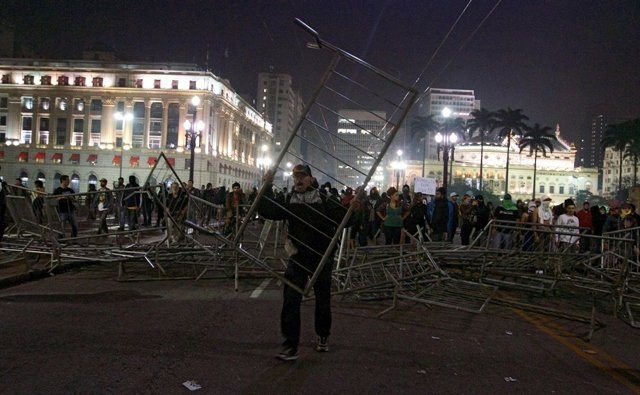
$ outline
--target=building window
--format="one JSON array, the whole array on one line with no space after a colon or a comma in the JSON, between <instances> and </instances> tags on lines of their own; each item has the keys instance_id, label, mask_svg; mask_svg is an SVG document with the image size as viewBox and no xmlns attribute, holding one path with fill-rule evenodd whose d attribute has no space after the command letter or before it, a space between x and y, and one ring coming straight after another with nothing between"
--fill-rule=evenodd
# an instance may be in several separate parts
<instances>
[{"instance_id":1,"label":"building window","mask_svg":"<svg viewBox=\"0 0 640 395\"><path fill-rule=\"evenodd\" d=\"M91 122L91 132L90 130L91 138L90 145L95 146L95 145L99 145L101 140L101 120L99 119L92 119Z\"/></svg>"},{"instance_id":2,"label":"building window","mask_svg":"<svg viewBox=\"0 0 640 395\"><path fill-rule=\"evenodd\" d=\"M20 142L24 144L30 144L32 140L32 124L33 118L31 117L23 117L22 122L22 129Z\"/></svg>"},{"instance_id":3,"label":"building window","mask_svg":"<svg viewBox=\"0 0 640 395\"><path fill-rule=\"evenodd\" d=\"M79 99L76 99L75 102L75 106L74 104L75 111L79 112L83 112L85 108L85 104L83 100Z\"/></svg>"},{"instance_id":4,"label":"building window","mask_svg":"<svg viewBox=\"0 0 640 395\"><path fill-rule=\"evenodd\" d=\"M6 97L0 97L0 109L7 109L8 107L8 98Z\"/></svg>"},{"instance_id":5,"label":"building window","mask_svg":"<svg viewBox=\"0 0 640 395\"><path fill-rule=\"evenodd\" d=\"M60 111L66 111L67 109L67 100L62 98L59 98L58 101L58 106L57 106Z\"/></svg>"},{"instance_id":6,"label":"building window","mask_svg":"<svg viewBox=\"0 0 640 395\"><path fill-rule=\"evenodd\" d=\"M92 86L95 87L103 87L103 83L104 79L101 77L94 77L92 80Z\"/></svg>"},{"instance_id":7,"label":"building window","mask_svg":"<svg viewBox=\"0 0 640 395\"><path fill-rule=\"evenodd\" d=\"M74 81L74 85L77 86L85 86L86 82L86 78L84 77L76 77Z\"/></svg>"},{"instance_id":8,"label":"building window","mask_svg":"<svg viewBox=\"0 0 640 395\"><path fill-rule=\"evenodd\" d=\"M178 143L179 121L179 103L171 103L168 105L167 128L167 134L166 147L164 148L169 148L173 149L177 147Z\"/></svg>"},{"instance_id":9,"label":"building window","mask_svg":"<svg viewBox=\"0 0 640 395\"><path fill-rule=\"evenodd\" d=\"M50 125L49 118L40 118L39 129L39 144L47 145L49 143L49 139Z\"/></svg>"},{"instance_id":10,"label":"building window","mask_svg":"<svg viewBox=\"0 0 640 395\"><path fill-rule=\"evenodd\" d=\"M143 88L143 79L136 79L135 86L135 88Z\"/></svg>"},{"instance_id":11,"label":"building window","mask_svg":"<svg viewBox=\"0 0 640 395\"><path fill-rule=\"evenodd\" d=\"M146 110L144 102L134 102L133 109L132 132L132 148L142 148L143 144L144 136L144 123Z\"/></svg>"},{"instance_id":12,"label":"building window","mask_svg":"<svg viewBox=\"0 0 640 395\"><path fill-rule=\"evenodd\" d=\"M540 186L539 184L539 193L545 193L545 185L541 184Z\"/></svg>"},{"instance_id":13,"label":"building window","mask_svg":"<svg viewBox=\"0 0 640 395\"><path fill-rule=\"evenodd\" d=\"M25 111L29 111L33 110L33 98L31 97L23 97L22 100L22 110Z\"/></svg>"},{"instance_id":14,"label":"building window","mask_svg":"<svg viewBox=\"0 0 640 395\"><path fill-rule=\"evenodd\" d=\"M172 80L172 89L178 89L178 80Z\"/></svg>"},{"instance_id":15,"label":"building window","mask_svg":"<svg viewBox=\"0 0 640 395\"><path fill-rule=\"evenodd\" d=\"M561 195L565 193L564 190L565 192L565 187L562 185L560 185L559 188L559 194L561 194Z\"/></svg>"},{"instance_id":16,"label":"building window","mask_svg":"<svg viewBox=\"0 0 640 395\"><path fill-rule=\"evenodd\" d=\"M67 137L67 119L65 118L57 118L56 123L56 145L65 145Z\"/></svg>"},{"instance_id":17,"label":"building window","mask_svg":"<svg viewBox=\"0 0 640 395\"><path fill-rule=\"evenodd\" d=\"M163 107L162 103L156 102L151 104L150 111L150 119L148 135L148 140L147 144L148 148L156 149L160 149L162 130Z\"/></svg>"},{"instance_id":18,"label":"building window","mask_svg":"<svg viewBox=\"0 0 640 395\"><path fill-rule=\"evenodd\" d=\"M26 85L34 85L34 76L32 75L25 75L23 78L23 83Z\"/></svg>"},{"instance_id":19,"label":"building window","mask_svg":"<svg viewBox=\"0 0 640 395\"><path fill-rule=\"evenodd\" d=\"M2 84L9 84L11 83L11 79L9 74L5 74L3 75L1 80Z\"/></svg>"},{"instance_id":20,"label":"building window","mask_svg":"<svg viewBox=\"0 0 640 395\"><path fill-rule=\"evenodd\" d=\"M554 185L550 185L549 188L549 193L553 194L554 192L555 194L555 187Z\"/></svg>"},{"instance_id":21,"label":"building window","mask_svg":"<svg viewBox=\"0 0 640 395\"><path fill-rule=\"evenodd\" d=\"M40 106L41 110L48 112L50 108L51 104L51 103L49 98L41 98L40 101Z\"/></svg>"},{"instance_id":22,"label":"building window","mask_svg":"<svg viewBox=\"0 0 640 395\"><path fill-rule=\"evenodd\" d=\"M195 90L196 88L196 81L189 81L189 89L191 90Z\"/></svg>"},{"instance_id":23,"label":"building window","mask_svg":"<svg viewBox=\"0 0 640 395\"><path fill-rule=\"evenodd\" d=\"M7 122L7 117L5 115L1 115L3 116L0 116L0 126L6 126Z\"/></svg>"},{"instance_id":24,"label":"building window","mask_svg":"<svg viewBox=\"0 0 640 395\"><path fill-rule=\"evenodd\" d=\"M80 183L80 179L78 175L77 174L73 174L71 177L70 187L77 193L78 193L80 189L79 187Z\"/></svg>"},{"instance_id":25,"label":"building window","mask_svg":"<svg viewBox=\"0 0 640 395\"><path fill-rule=\"evenodd\" d=\"M90 110L92 114L101 114L102 110L102 100L98 99L92 99L91 102L90 107L91 105Z\"/></svg>"},{"instance_id":26,"label":"building window","mask_svg":"<svg viewBox=\"0 0 640 395\"><path fill-rule=\"evenodd\" d=\"M161 80L159 79L155 79L154 82L154 89L160 89L161 87Z\"/></svg>"},{"instance_id":27,"label":"building window","mask_svg":"<svg viewBox=\"0 0 640 395\"><path fill-rule=\"evenodd\" d=\"M72 139L72 145L78 146L82 146L83 142L84 124L84 119L74 119L74 123Z\"/></svg>"},{"instance_id":28,"label":"building window","mask_svg":"<svg viewBox=\"0 0 640 395\"><path fill-rule=\"evenodd\" d=\"M57 84L60 86L68 86L69 84L69 77L67 76L59 76L57 80Z\"/></svg>"},{"instance_id":29,"label":"building window","mask_svg":"<svg viewBox=\"0 0 640 395\"><path fill-rule=\"evenodd\" d=\"M126 79L124 78L119 78L118 81L118 85L116 86L121 87L126 87Z\"/></svg>"}]
</instances>

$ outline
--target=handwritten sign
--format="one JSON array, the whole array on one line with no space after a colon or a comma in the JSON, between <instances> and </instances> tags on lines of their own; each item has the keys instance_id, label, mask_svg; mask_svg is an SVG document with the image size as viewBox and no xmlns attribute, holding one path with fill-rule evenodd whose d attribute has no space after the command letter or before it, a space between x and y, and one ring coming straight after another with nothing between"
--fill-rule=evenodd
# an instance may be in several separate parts
<instances>
[{"instance_id":1,"label":"handwritten sign","mask_svg":"<svg viewBox=\"0 0 640 395\"><path fill-rule=\"evenodd\" d=\"M436 187L436 179L431 178L419 177L415 177L415 181L414 192L421 192L425 194L431 195L435 195Z\"/></svg>"}]
</instances>

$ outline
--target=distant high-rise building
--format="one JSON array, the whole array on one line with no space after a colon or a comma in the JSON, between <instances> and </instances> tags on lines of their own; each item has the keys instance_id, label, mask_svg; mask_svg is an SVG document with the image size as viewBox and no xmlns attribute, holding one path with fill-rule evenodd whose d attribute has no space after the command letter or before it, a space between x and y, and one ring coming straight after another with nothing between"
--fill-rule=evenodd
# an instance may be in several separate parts
<instances>
[{"instance_id":1,"label":"distant high-rise building","mask_svg":"<svg viewBox=\"0 0 640 395\"><path fill-rule=\"evenodd\" d=\"M601 169L603 164L603 151L600 143L604 136L604 132L609 121L604 115L600 114L593 118L591 124L591 129L588 138L582 138L577 157L576 164L577 167L596 167Z\"/></svg>"},{"instance_id":2,"label":"distant high-rise building","mask_svg":"<svg viewBox=\"0 0 640 395\"><path fill-rule=\"evenodd\" d=\"M303 102L301 96L297 92L293 90L291 75L288 74L268 72L270 73L259 73L258 80L256 107L258 111L272 123L274 136L273 142L275 151L273 155L278 155L281 149L293 132L303 110ZM295 145L291 147L294 152L301 153L305 148L300 146L299 140L294 140Z\"/></svg>"},{"instance_id":3,"label":"distant high-rise building","mask_svg":"<svg viewBox=\"0 0 640 395\"><path fill-rule=\"evenodd\" d=\"M360 173L370 171L374 158L379 156L383 143L378 137L385 124L384 120L386 117L386 113L376 111L372 112L360 110L340 110L337 131L340 138L344 140L349 144L337 143L335 148L336 156L340 160L337 164L337 179L345 182L346 186L356 187L362 185L365 176ZM379 166L376 172L376 179L382 179L384 172L383 166ZM350 145L360 148L366 148L367 154ZM360 172L356 171L353 167L358 168Z\"/></svg>"},{"instance_id":4,"label":"distant high-rise building","mask_svg":"<svg viewBox=\"0 0 640 395\"><path fill-rule=\"evenodd\" d=\"M421 107L425 109L419 114L423 116L433 115L434 121L443 122L442 109L447 108L451 109L451 118L462 118L466 120L470 118L470 113L475 109L480 109L480 101L475 98L474 90L452 89L431 88L426 92L426 96ZM437 157L437 145L433 137L427 138L426 151L426 158L432 159ZM426 148L416 143L412 152L412 157L422 159L422 150Z\"/></svg>"}]
</instances>

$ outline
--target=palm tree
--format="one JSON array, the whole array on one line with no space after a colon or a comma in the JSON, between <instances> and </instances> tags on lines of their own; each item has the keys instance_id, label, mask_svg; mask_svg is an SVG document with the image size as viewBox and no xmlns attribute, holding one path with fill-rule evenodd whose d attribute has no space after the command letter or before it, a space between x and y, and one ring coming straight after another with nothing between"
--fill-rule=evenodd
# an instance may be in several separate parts
<instances>
[{"instance_id":1,"label":"palm tree","mask_svg":"<svg viewBox=\"0 0 640 395\"><path fill-rule=\"evenodd\" d=\"M426 150L428 138L430 134L440 129L440 125L433 117L433 115L429 115L427 116L418 116L413 119L411 123L411 139L413 140L417 137L418 142L422 140L423 157L422 164L422 177L425 177L425 172Z\"/></svg>"},{"instance_id":2,"label":"palm tree","mask_svg":"<svg viewBox=\"0 0 640 395\"><path fill-rule=\"evenodd\" d=\"M622 191L622 174L624 154L627 146L632 142L633 136L632 121L623 122L623 123L607 125L601 144L604 151L608 146L619 152L619 177L618 192Z\"/></svg>"},{"instance_id":3,"label":"palm tree","mask_svg":"<svg viewBox=\"0 0 640 395\"><path fill-rule=\"evenodd\" d=\"M468 120L467 124L469 132L469 138L472 138L476 132L479 134L481 141L480 175L479 182L479 191L483 192L483 180L484 138L492 132L496 127L495 113L484 108L472 110L471 114L472 118Z\"/></svg>"},{"instance_id":4,"label":"palm tree","mask_svg":"<svg viewBox=\"0 0 640 395\"><path fill-rule=\"evenodd\" d=\"M453 133L463 141L467 139L467 129L466 122L463 118L460 117L456 118L445 118L440 127L440 132L444 135L450 136ZM450 149L450 153L445 153L448 157L449 168L444 170L452 175L450 181L453 185L453 174L452 170L455 157L455 141L450 141L448 146L444 146L445 149ZM443 185L447 188L448 186L446 181L448 177L443 177Z\"/></svg>"},{"instance_id":5,"label":"palm tree","mask_svg":"<svg viewBox=\"0 0 640 395\"><path fill-rule=\"evenodd\" d=\"M510 153L511 139L513 135L522 136L527 128L527 125L523 122L530 119L524 114L522 109L512 109L508 106L507 109L498 110L496 114L497 123L496 127L499 131L499 137L503 138L507 137L507 155L505 179L505 194L508 194L509 180L509 165Z\"/></svg>"},{"instance_id":6,"label":"palm tree","mask_svg":"<svg viewBox=\"0 0 640 395\"><path fill-rule=\"evenodd\" d=\"M546 126L541 127L537 122L533 127L529 128L519 143L520 153L527 148L529 149L529 155L534 155L533 193L532 198L535 199L536 187L537 159L538 151L542 151L545 158L548 150L551 154L554 150L553 145L553 141L557 141L557 138L555 134L549 132L554 129Z\"/></svg>"}]
</instances>

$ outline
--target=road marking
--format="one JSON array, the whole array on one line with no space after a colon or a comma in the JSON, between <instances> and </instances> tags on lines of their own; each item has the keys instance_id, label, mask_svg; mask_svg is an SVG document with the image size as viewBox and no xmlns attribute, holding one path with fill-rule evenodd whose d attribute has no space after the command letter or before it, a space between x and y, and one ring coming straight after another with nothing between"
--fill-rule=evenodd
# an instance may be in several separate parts
<instances>
[{"instance_id":1,"label":"road marking","mask_svg":"<svg viewBox=\"0 0 640 395\"><path fill-rule=\"evenodd\" d=\"M514 312L567 348L594 366L606 373L618 382L632 389L634 393L640 393L640 376L632 369L624 363L592 343L585 344L583 340L576 337L559 324L554 322L541 314L531 314L516 308L511 308ZM593 352L585 352L585 347L588 347Z\"/></svg>"},{"instance_id":2,"label":"road marking","mask_svg":"<svg viewBox=\"0 0 640 395\"><path fill-rule=\"evenodd\" d=\"M267 279L263 280L261 284L254 290L250 296L250 298L258 298L261 294L266 288L271 281L271 278L265 278Z\"/></svg>"}]
</instances>

